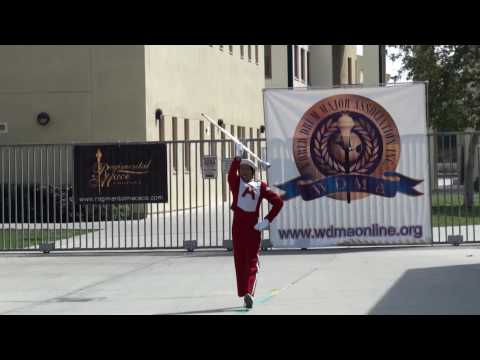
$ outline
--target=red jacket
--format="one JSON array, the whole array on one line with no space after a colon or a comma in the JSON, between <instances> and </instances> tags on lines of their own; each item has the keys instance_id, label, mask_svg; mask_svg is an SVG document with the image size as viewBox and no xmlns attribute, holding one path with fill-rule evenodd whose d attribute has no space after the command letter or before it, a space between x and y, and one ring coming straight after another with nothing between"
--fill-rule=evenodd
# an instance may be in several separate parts
<instances>
[{"instance_id":1,"label":"red jacket","mask_svg":"<svg viewBox=\"0 0 480 360\"><path fill-rule=\"evenodd\" d=\"M265 181L257 182L253 181L248 184L243 183L245 190L241 195L242 197L249 196L257 201L256 208L251 211L246 210L249 212L256 213L258 219L261 202L265 198L272 206L272 208L265 218L271 223L278 214L283 206L283 201L277 193L273 192ZM229 186L233 196L233 200L231 208L234 212L238 210L246 211L238 207L239 195L239 189L241 185L241 181L243 182L238 174L241 161L239 158L235 158L233 161L229 170L228 179ZM254 186L251 187L252 191L249 190L249 184L259 184L259 199L255 199L255 191Z\"/></svg>"}]
</instances>

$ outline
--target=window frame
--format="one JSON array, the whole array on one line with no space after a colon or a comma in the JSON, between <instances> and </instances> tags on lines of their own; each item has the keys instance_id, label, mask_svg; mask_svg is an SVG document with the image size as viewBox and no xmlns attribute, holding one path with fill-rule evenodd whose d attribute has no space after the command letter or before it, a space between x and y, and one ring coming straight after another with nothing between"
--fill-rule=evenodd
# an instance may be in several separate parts
<instances>
[{"instance_id":1,"label":"window frame","mask_svg":"<svg viewBox=\"0 0 480 360\"><path fill-rule=\"evenodd\" d=\"M190 121L187 117L184 120L184 141L185 139L184 145L185 143L184 150L184 166L186 171L190 171L191 169L191 162L190 143L188 142L190 139Z\"/></svg>"},{"instance_id":2,"label":"window frame","mask_svg":"<svg viewBox=\"0 0 480 360\"><path fill-rule=\"evenodd\" d=\"M305 82L305 49L301 48L300 51L300 79L303 81L301 82Z\"/></svg>"},{"instance_id":3,"label":"window frame","mask_svg":"<svg viewBox=\"0 0 480 360\"><path fill-rule=\"evenodd\" d=\"M178 147L177 149L178 144L176 143L178 140L178 118L176 117L172 117L172 147L173 145L172 154L173 158L172 160L172 164L174 172L178 172Z\"/></svg>"},{"instance_id":4,"label":"window frame","mask_svg":"<svg viewBox=\"0 0 480 360\"><path fill-rule=\"evenodd\" d=\"M271 49L271 45L264 45L264 58L265 78L268 79L272 79L272 62Z\"/></svg>"},{"instance_id":5,"label":"window frame","mask_svg":"<svg viewBox=\"0 0 480 360\"><path fill-rule=\"evenodd\" d=\"M297 81L299 78L299 69L298 62L299 64L298 57L298 45L294 45L293 49L294 53L294 65L293 63L294 69L294 76Z\"/></svg>"}]
</instances>

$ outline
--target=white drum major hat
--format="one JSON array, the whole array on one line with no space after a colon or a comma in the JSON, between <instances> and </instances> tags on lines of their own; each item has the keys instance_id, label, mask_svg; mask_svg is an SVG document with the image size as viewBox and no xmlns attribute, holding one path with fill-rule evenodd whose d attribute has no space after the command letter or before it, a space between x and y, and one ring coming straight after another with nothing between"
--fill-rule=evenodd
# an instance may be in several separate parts
<instances>
[{"instance_id":1,"label":"white drum major hat","mask_svg":"<svg viewBox=\"0 0 480 360\"><path fill-rule=\"evenodd\" d=\"M257 167L254 162L248 159L242 159L241 161L241 165L247 165L251 167L255 170L257 169Z\"/></svg>"}]
</instances>

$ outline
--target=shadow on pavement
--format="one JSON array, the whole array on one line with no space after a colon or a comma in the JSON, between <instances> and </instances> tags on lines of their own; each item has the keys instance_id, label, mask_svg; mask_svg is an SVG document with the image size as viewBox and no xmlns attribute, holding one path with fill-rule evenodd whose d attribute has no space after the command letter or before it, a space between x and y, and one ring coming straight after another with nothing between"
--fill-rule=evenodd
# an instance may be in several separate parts
<instances>
[{"instance_id":1,"label":"shadow on pavement","mask_svg":"<svg viewBox=\"0 0 480 360\"><path fill-rule=\"evenodd\" d=\"M480 263L470 265L464 265L428 268L408 270L389 290L384 296L370 311L369 315L457 315L480 314Z\"/></svg>"},{"instance_id":2,"label":"shadow on pavement","mask_svg":"<svg viewBox=\"0 0 480 360\"><path fill-rule=\"evenodd\" d=\"M153 314L156 315L186 315L205 314L226 313L237 312L242 313L246 313L250 310L248 310L242 307L231 307L229 308L210 309L208 310L200 310L184 312L171 313Z\"/></svg>"}]
</instances>

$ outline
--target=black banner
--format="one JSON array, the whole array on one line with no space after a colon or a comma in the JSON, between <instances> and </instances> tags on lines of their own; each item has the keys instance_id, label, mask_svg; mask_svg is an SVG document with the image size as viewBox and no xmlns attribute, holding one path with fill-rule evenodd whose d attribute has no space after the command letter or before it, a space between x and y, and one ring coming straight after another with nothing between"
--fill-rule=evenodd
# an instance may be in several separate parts
<instances>
[{"instance_id":1,"label":"black banner","mask_svg":"<svg viewBox=\"0 0 480 360\"><path fill-rule=\"evenodd\" d=\"M152 144L111 144L89 145L78 145L74 147L74 169L75 201L80 204L134 203L161 203L168 202L167 163L166 144L162 143Z\"/></svg>"}]
</instances>

